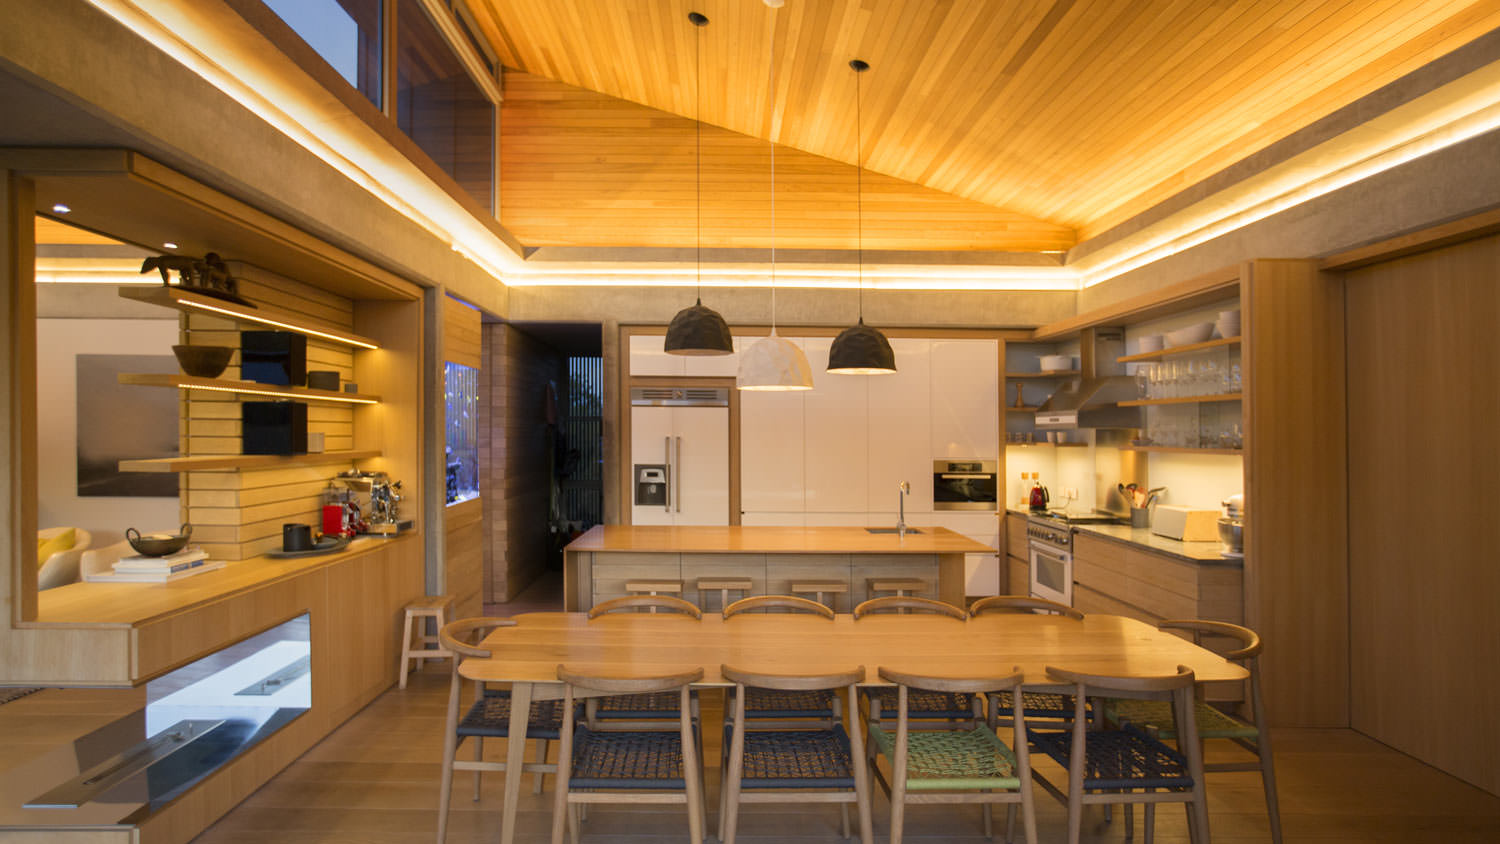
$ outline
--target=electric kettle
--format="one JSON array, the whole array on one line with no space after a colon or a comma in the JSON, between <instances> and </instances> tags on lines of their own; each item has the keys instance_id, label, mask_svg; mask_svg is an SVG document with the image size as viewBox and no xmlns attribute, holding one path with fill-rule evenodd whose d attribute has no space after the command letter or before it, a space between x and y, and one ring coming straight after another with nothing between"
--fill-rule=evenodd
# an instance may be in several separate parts
<instances>
[{"instance_id":1,"label":"electric kettle","mask_svg":"<svg viewBox=\"0 0 1500 844\"><path fill-rule=\"evenodd\" d=\"M1034 512L1046 512L1050 499L1047 488L1034 481L1034 484L1030 492L1029 509Z\"/></svg>"}]
</instances>

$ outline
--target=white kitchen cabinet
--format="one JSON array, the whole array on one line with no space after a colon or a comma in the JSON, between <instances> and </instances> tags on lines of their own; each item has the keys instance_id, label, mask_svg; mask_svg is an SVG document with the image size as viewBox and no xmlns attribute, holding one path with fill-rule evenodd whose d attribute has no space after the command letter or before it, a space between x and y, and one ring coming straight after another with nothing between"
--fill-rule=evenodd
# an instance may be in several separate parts
<instances>
[{"instance_id":1,"label":"white kitchen cabinet","mask_svg":"<svg viewBox=\"0 0 1500 844\"><path fill-rule=\"evenodd\" d=\"M986 339L937 339L931 341L930 363L931 459L999 459L999 398L998 341Z\"/></svg>"},{"instance_id":2,"label":"white kitchen cabinet","mask_svg":"<svg viewBox=\"0 0 1500 844\"><path fill-rule=\"evenodd\" d=\"M1000 523L996 512L966 512L944 511L924 517L930 519L930 523L947 528L996 549L996 553L971 553L965 555L966 595L975 597L1002 594L1000 578Z\"/></svg>"},{"instance_id":3,"label":"white kitchen cabinet","mask_svg":"<svg viewBox=\"0 0 1500 844\"><path fill-rule=\"evenodd\" d=\"M705 356L673 355L665 352L663 335L649 334L636 334L629 337L629 357L630 375L638 376L733 377L737 375L738 363L738 353L746 342L757 338L733 337L733 345L736 353L729 355L709 355Z\"/></svg>"},{"instance_id":4,"label":"white kitchen cabinet","mask_svg":"<svg viewBox=\"0 0 1500 844\"><path fill-rule=\"evenodd\" d=\"M740 474L741 510L746 514L761 512L801 513L804 509L804 392L740 391Z\"/></svg>"},{"instance_id":5,"label":"white kitchen cabinet","mask_svg":"<svg viewBox=\"0 0 1500 844\"><path fill-rule=\"evenodd\" d=\"M691 377L736 377L738 373L738 355L746 344L759 338L751 337L732 337L734 353L729 355L711 355L677 356L684 361L684 375Z\"/></svg>"},{"instance_id":6,"label":"white kitchen cabinet","mask_svg":"<svg viewBox=\"0 0 1500 844\"><path fill-rule=\"evenodd\" d=\"M868 381L885 376L836 375L826 372L832 337L805 338L804 347L813 371L815 389L804 394L804 474L805 508L808 513L863 512L867 509L868 420Z\"/></svg>"},{"instance_id":7,"label":"white kitchen cabinet","mask_svg":"<svg viewBox=\"0 0 1500 844\"><path fill-rule=\"evenodd\" d=\"M795 512L756 512L746 511L742 513L741 524L745 526L778 526L801 527L806 525L805 514L799 511Z\"/></svg>"},{"instance_id":8,"label":"white kitchen cabinet","mask_svg":"<svg viewBox=\"0 0 1500 844\"><path fill-rule=\"evenodd\" d=\"M928 402L931 375L929 362L932 340L896 337L890 341L895 355L897 370L896 374L867 378L868 400L867 496L866 509L873 511L895 508L900 482L907 481L912 486L906 502L907 509L930 509L933 500L931 432L932 419Z\"/></svg>"}]
</instances>

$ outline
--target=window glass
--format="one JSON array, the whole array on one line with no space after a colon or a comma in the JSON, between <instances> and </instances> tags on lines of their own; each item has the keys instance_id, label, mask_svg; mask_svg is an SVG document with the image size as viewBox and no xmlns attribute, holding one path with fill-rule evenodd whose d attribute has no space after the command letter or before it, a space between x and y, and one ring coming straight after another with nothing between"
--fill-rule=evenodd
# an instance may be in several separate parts
<instances>
[{"instance_id":1,"label":"window glass","mask_svg":"<svg viewBox=\"0 0 1500 844\"><path fill-rule=\"evenodd\" d=\"M484 208L493 212L494 107L415 0L400 0L397 9L397 120L399 128Z\"/></svg>"},{"instance_id":2,"label":"window glass","mask_svg":"<svg viewBox=\"0 0 1500 844\"><path fill-rule=\"evenodd\" d=\"M478 449L478 370L445 360L446 452L446 504L452 504L479 496L477 457Z\"/></svg>"},{"instance_id":3,"label":"window glass","mask_svg":"<svg viewBox=\"0 0 1500 844\"><path fill-rule=\"evenodd\" d=\"M378 106L381 99L381 68L380 25L382 0L263 0L266 4L326 61L352 85Z\"/></svg>"}]
</instances>

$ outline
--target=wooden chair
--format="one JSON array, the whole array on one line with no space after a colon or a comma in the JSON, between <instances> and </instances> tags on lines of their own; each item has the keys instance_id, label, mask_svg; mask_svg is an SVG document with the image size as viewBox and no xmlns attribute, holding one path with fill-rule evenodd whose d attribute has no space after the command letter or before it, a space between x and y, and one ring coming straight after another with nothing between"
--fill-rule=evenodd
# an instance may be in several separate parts
<instances>
[{"instance_id":1,"label":"wooden chair","mask_svg":"<svg viewBox=\"0 0 1500 844\"><path fill-rule=\"evenodd\" d=\"M970 618L992 613L1028 613L1060 616L1080 621L1085 617L1083 613L1068 605L1042 598L1016 595L1001 595L981 598L970 604L969 613ZM1028 691L1023 693L1023 710L1028 721L1034 722L1068 722L1073 714L1073 703L1066 695ZM1008 723L1005 713L1012 709L1009 692L988 695L990 724Z\"/></svg>"},{"instance_id":2,"label":"wooden chair","mask_svg":"<svg viewBox=\"0 0 1500 844\"><path fill-rule=\"evenodd\" d=\"M892 773L888 782L874 763L870 767L889 797L891 806L890 843L900 844L903 836L905 807L909 804L960 803L984 803L984 835L992 835L991 803L1008 803L1008 819L1013 824L1016 807L1020 806L1026 840L1031 844L1036 842L1035 815L1028 744L1019 704L1014 703L1013 738L1008 746L989 725L980 723L965 731L913 731L910 716L916 694L975 695L1006 691L1014 701L1021 696L1021 670L1000 678L936 678L900 672L881 667L878 676L897 685L897 715L894 735L880 723L870 723L871 748L888 759Z\"/></svg>"},{"instance_id":3,"label":"wooden chair","mask_svg":"<svg viewBox=\"0 0 1500 844\"><path fill-rule=\"evenodd\" d=\"M672 675L624 677L590 676L559 665L556 676L565 684L557 787L555 791L551 844L562 844L564 822L576 842L579 822L576 805L591 803L661 803L686 805L691 844L702 844L704 824L703 787L701 761L693 723L689 716L689 685L704 678L703 668ZM660 730L610 732L594 730L583 724L574 731L574 703L578 698L605 695L676 694L679 719L677 732Z\"/></svg>"},{"instance_id":4,"label":"wooden chair","mask_svg":"<svg viewBox=\"0 0 1500 844\"><path fill-rule=\"evenodd\" d=\"M719 606L722 612L730 604L729 597L729 592L740 592L742 598L748 596L750 591L754 586L754 581L748 577L728 576L730 577L713 577L699 578L696 582L696 588L699 594L700 609L706 609L707 595L717 591L720 597Z\"/></svg>"},{"instance_id":5,"label":"wooden chair","mask_svg":"<svg viewBox=\"0 0 1500 844\"><path fill-rule=\"evenodd\" d=\"M405 606L402 661L399 678L399 688L405 689L412 661L416 660L416 666L419 670L426 659L441 659L450 658L452 654L440 646L440 631L448 622L447 613L452 609L453 599L448 594L414 599ZM426 625L429 619L433 622L434 631L431 635L426 632ZM417 625L416 642L421 647L413 647L413 633L414 621Z\"/></svg>"},{"instance_id":6,"label":"wooden chair","mask_svg":"<svg viewBox=\"0 0 1500 844\"><path fill-rule=\"evenodd\" d=\"M923 690L912 693L911 717L918 720L921 729L971 728L982 717L983 701L981 696L964 693L933 692ZM935 614L962 621L968 619L965 611L944 602L916 596L886 596L867 600L856 607L852 616L857 621L873 613L900 611L913 611ZM871 723L897 717L897 689L883 687L865 690L868 703L868 718Z\"/></svg>"},{"instance_id":7,"label":"wooden chair","mask_svg":"<svg viewBox=\"0 0 1500 844\"><path fill-rule=\"evenodd\" d=\"M642 694L588 698L586 719L588 724L594 730L668 728L678 717L677 700L674 694ZM591 621L607 614L632 610L646 610L650 613L662 612L683 614L693 619L701 619L703 613L697 606L683 599L667 595L629 595L601 602L588 610L588 617ZM696 693L693 697L692 715L696 720L698 713Z\"/></svg>"},{"instance_id":8,"label":"wooden chair","mask_svg":"<svg viewBox=\"0 0 1500 844\"><path fill-rule=\"evenodd\" d=\"M857 725L850 736L840 719L814 729L750 729L752 693L763 689L790 694L834 694L834 690L844 688L851 702L866 674L863 666L827 675L813 676L757 673L725 665L720 667L723 678L735 683L732 711L726 719L722 765L719 838L723 844L732 844L736 838L740 803L774 803L837 802L841 804L843 837L849 838L848 806L851 802L857 806L862 844L873 844L868 776L865 766L863 740Z\"/></svg>"},{"instance_id":9,"label":"wooden chair","mask_svg":"<svg viewBox=\"0 0 1500 844\"><path fill-rule=\"evenodd\" d=\"M797 595L813 594L816 602L827 605L831 609L836 610L837 594L849 594L849 580L821 579L803 579L793 581L790 585L790 592ZM824 602L824 595L829 595L828 600Z\"/></svg>"},{"instance_id":10,"label":"wooden chair","mask_svg":"<svg viewBox=\"0 0 1500 844\"><path fill-rule=\"evenodd\" d=\"M1195 644L1202 645L1204 636L1217 636L1235 640L1240 646L1223 654L1225 658L1243 665L1248 669L1251 700L1251 723L1245 723L1202 701L1195 701L1194 713L1200 745L1206 739L1223 739L1231 741L1255 754L1257 761L1204 763L1205 772L1257 771L1261 773L1273 844L1282 844L1282 835L1272 749L1263 706L1257 659L1262 649L1262 641L1253 630L1225 622L1193 620L1166 620L1158 625L1159 629L1191 631ZM1163 702L1131 699L1110 699L1105 704L1105 718L1115 724L1129 723L1143 727L1163 739L1181 743L1171 717L1170 707Z\"/></svg>"},{"instance_id":11,"label":"wooden chair","mask_svg":"<svg viewBox=\"0 0 1500 844\"><path fill-rule=\"evenodd\" d=\"M482 771L502 772L506 770L506 762L483 761L483 743L485 738L509 738L510 691L486 689L483 683L475 682L476 698L464 718L458 719L462 684L457 666L467 657L489 658L493 652L473 644L496 628L515 625L514 620L495 618L472 618L451 622L439 630L439 640L454 656L445 734L445 745L440 783L440 802L437 842L441 844L445 839L454 770L474 772L474 800L479 801ZM559 738L562 727L561 704L556 700L532 703L525 738L538 741L536 761L525 765L522 770L535 774L533 794L541 794L544 775L556 771L556 766L546 763L549 742ZM475 756L472 761L455 759L459 745L467 739L473 739Z\"/></svg>"},{"instance_id":12,"label":"wooden chair","mask_svg":"<svg viewBox=\"0 0 1500 844\"><path fill-rule=\"evenodd\" d=\"M804 690L750 687L746 693L745 716L753 726L766 721L765 728L784 729L794 727L828 727L842 720L842 712L837 696L829 689L810 689ZM735 602L724 609L725 620L754 610L779 609L819 615L831 621L835 616L834 611L826 605L796 596L767 595L748 597ZM726 711L732 711L733 698L726 705Z\"/></svg>"},{"instance_id":13,"label":"wooden chair","mask_svg":"<svg viewBox=\"0 0 1500 844\"><path fill-rule=\"evenodd\" d=\"M1177 751L1131 723L1115 729L1088 729L1083 700L1090 694L1161 698L1169 699L1178 735L1193 735L1196 731L1193 700L1195 678L1191 669L1181 665L1174 676L1114 676L1096 675L1048 666L1049 678L1074 685L1075 711L1071 729L1057 732L1029 731L1032 744L1069 772L1066 793L1038 774L1039 784L1068 807L1068 843L1079 844L1084 804L1144 803L1147 842L1153 835L1155 803L1163 802L1185 802L1191 842L1210 841L1201 752L1197 742L1182 742Z\"/></svg>"}]
</instances>

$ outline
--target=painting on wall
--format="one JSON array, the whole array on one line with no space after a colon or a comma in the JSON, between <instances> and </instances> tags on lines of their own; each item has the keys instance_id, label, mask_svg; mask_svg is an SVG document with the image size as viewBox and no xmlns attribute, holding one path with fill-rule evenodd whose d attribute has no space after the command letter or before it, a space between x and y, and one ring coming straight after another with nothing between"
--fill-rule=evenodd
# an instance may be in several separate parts
<instances>
[{"instance_id":1,"label":"painting on wall","mask_svg":"<svg viewBox=\"0 0 1500 844\"><path fill-rule=\"evenodd\" d=\"M178 394L176 390L152 389L119 384L119 373L178 373L177 361L170 355L110 355L78 354L77 359L77 491L78 497L178 497L178 474L172 473L119 472L119 460L176 456L178 452Z\"/></svg>"}]
</instances>

